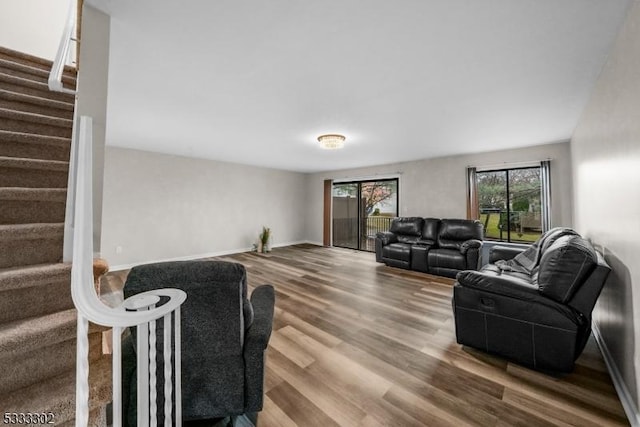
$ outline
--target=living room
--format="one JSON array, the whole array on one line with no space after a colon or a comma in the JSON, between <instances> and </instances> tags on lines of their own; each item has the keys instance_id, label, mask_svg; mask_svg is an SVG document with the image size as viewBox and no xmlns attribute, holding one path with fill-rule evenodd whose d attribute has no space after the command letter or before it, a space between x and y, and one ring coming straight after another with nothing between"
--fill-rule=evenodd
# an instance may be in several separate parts
<instances>
[{"instance_id":1,"label":"living room","mask_svg":"<svg viewBox=\"0 0 640 427\"><path fill-rule=\"evenodd\" d=\"M637 262L639 229L637 225L638 203L633 196L639 182L634 170L639 160L638 79L640 71L640 6L636 0L616 2L615 9L595 1L607 14L598 17L596 6L580 25L586 34L601 19L607 21L609 40L601 38L599 47L575 46L600 55L576 60L565 74L588 68L583 74L576 75L575 91L533 107L524 101L517 114L528 111L539 120L529 124L497 102L489 112L475 105L476 116L466 129L449 128L452 136L431 134L414 114L410 131L396 126L398 111L390 109L375 117L388 117L391 129L362 137L338 116L351 110L338 107L352 102L348 95L337 100L328 121L338 128L329 128L318 120L315 128L299 130L297 123L284 131L276 126L264 126L256 131L266 139L243 152L223 151L238 140L220 131L206 155L196 159L196 141L209 141L199 130L211 130L202 120L185 114L175 122L194 126L183 130L184 138L176 137L177 125L168 129L168 137L158 135L153 122L167 120L162 114L129 116L124 104L154 104L161 95L175 95L175 104L203 100L192 91L185 95L178 84L169 84L143 100L144 88L125 98L122 85L127 55L116 50L133 39L114 1L114 17L87 5L85 28L92 28L83 41L93 48L80 56L96 83L79 89L109 102L79 107L92 112L98 128L96 167L96 234L93 247L116 271L151 262L235 255L251 264L251 259L237 255L250 250L263 226L271 227L273 254L281 249L294 258L291 246L301 244L324 245L324 181L399 178L399 216L467 218L466 168L514 167L551 160L551 226L571 226L602 252L613 270L594 311L594 320L608 352L609 370L631 425L638 424L638 298L636 288L640 280ZM345 149L329 152L319 150L315 139L321 132L345 132ZM244 129L239 110L227 116L214 107L207 112L215 126ZM448 104L442 108L430 106L421 113L426 118L453 122L464 119ZM494 144L455 146L457 140L474 140L476 131L484 135L506 135ZM387 162L355 150L368 142L366 138L379 139L376 149L392 160ZM489 132L477 124L492 117L504 115L503 128ZM554 16L553 6L545 6L541 15L562 25L561 17L573 16L564 8ZM394 151L403 151L400 139L414 140L415 153L402 159ZM261 114L279 124L280 118L245 106L257 124ZM291 419L302 416L281 406L271 408L271 415L285 411ZM306 151L294 146L279 145L278 139L289 140L297 138ZM275 343L282 353L284 343L296 336L289 331ZM353 259L365 263L375 255L358 252ZM158 150L147 144L155 138L163 142ZM551 424L572 423L558 418L545 420ZM253 261L267 268L267 256ZM475 57L468 65L483 66L482 60ZM520 134L519 144L504 140ZM105 52L106 57L95 59L95 52ZM420 140L438 140L442 142L420 144ZM539 114L547 106L554 114ZM519 90L507 87L501 94ZM348 94L348 85L337 85ZM372 262L370 269L384 268ZM500 416L488 420L500 424ZM151 136L141 135L146 127ZM512 76L500 76L507 83ZM580 6L575 1L566 8ZM459 111L469 111L463 103Z\"/></svg>"}]
</instances>

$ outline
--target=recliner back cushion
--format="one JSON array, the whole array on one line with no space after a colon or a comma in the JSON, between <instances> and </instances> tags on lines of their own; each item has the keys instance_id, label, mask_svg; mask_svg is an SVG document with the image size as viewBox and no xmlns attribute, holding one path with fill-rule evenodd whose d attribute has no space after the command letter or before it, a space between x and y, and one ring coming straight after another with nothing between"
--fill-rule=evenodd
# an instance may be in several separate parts
<instances>
[{"instance_id":1,"label":"recliner back cushion","mask_svg":"<svg viewBox=\"0 0 640 427\"><path fill-rule=\"evenodd\" d=\"M412 236L417 237L421 236L422 227L423 223L423 219L419 217L403 217L399 218L394 218L391 224L390 231L398 235Z\"/></svg>"},{"instance_id":2,"label":"recliner back cushion","mask_svg":"<svg viewBox=\"0 0 640 427\"><path fill-rule=\"evenodd\" d=\"M436 218L425 218L422 229L422 239L431 241L436 242L438 237L438 232L440 223L440 219Z\"/></svg>"},{"instance_id":3,"label":"recliner back cushion","mask_svg":"<svg viewBox=\"0 0 640 427\"><path fill-rule=\"evenodd\" d=\"M547 231L526 250L523 252L517 255L511 260L506 262L506 264L516 271L526 272L530 274L534 273L540 262L543 253L559 238L566 235L578 235L575 231L569 228L561 227L557 227Z\"/></svg>"},{"instance_id":4,"label":"recliner back cushion","mask_svg":"<svg viewBox=\"0 0 640 427\"><path fill-rule=\"evenodd\" d=\"M566 235L559 238L545 250L540 261L537 278L540 292L546 296L562 303L568 302L597 265L597 254L589 242L577 235Z\"/></svg>"},{"instance_id":5,"label":"recliner back cushion","mask_svg":"<svg viewBox=\"0 0 640 427\"><path fill-rule=\"evenodd\" d=\"M474 239L483 240L483 228L481 223L476 220L454 219L442 219L440 222L438 237L437 241L440 248L451 249L455 249L459 250L464 241Z\"/></svg>"}]
</instances>

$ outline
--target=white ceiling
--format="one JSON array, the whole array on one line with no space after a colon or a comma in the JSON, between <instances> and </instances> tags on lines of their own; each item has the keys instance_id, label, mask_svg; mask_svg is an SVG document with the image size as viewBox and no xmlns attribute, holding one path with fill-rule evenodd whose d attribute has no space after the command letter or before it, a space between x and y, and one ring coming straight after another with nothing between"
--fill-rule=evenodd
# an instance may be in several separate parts
<instances>
[{"instance_id":1,"label":"white ceiling","mask_svg":"<svg viewBox=\"0 0 640 427\"><path fill-rule=\"evenodd\" d=\"M89 2L111 13L111 43L107 131L107 145L307 172L346 168L563 141L570 138L627 9L630 0L269 0L166 1L148 0L94 0ZM323 133L343 133L347 138L343 151L320 150L316 137Z\"/></svg>"}]
</instances>

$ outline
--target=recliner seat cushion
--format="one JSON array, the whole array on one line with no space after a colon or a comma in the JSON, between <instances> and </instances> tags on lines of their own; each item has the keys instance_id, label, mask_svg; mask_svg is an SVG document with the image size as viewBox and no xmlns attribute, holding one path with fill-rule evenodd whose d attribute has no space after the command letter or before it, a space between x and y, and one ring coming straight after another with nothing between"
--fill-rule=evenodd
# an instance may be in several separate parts
<instances>
[{"instance_id":1,"label":"recliner seat cushion","mask_svg":"<svg viewBox=\"0 0 640 427\"><path fill-rule=\"evenodd\" d=\"M429 269L444 268L462 270L466 268L466 256L456 250L450 249L431 249L428 253L428 263Z\"/></svg>"},{"instance_id":2,"label":"recliner seat cushion","mask_svg":"<svg viewBox=\"0 0 640 427\"><path fill-rule=\"evenodd\" d=\"M393 243L383 247L382 252L383 258L399 260L410 262L411 256L411 245L403 243Z\"/></svg>"},{"instance_id":3,"label":"recliner seat cushion","mask_svg":"<svg viewBox=\"0 0 640 427\"><path fill-rule=\"evenodd\" d=\"M573 295L586 278L597 265L597 254L589 242L579 236L573 235L567 235L557 239L553 244L547 248L542 256L537 274L537 279L540 293L561 303L566 303Z\"/></svg>"}]
</instances>

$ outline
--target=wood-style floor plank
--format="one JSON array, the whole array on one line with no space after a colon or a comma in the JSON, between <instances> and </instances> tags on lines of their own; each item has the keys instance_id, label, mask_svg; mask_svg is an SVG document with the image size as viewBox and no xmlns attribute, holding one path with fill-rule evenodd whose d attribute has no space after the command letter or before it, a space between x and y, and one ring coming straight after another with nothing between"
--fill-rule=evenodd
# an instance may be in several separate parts
<instances>
[{"instance_id":1,"label":"wood-style floor plank","mask_svg":"<svg viewBox=\"0 0 640 427\"><path fill-rule=\"evenodd\" d=\"M264 408L258 419L258 427L391 426L629 426L597 346L590 340L573 373L560 376L551 376L528 369L501 358L457 344L451 306L453 280L421 273L387 267L375 262L374 254L338 248L325 248L312 245L297 245L273 250L270 254L242 253L218 258L241 263L247 268L249 288L271 283L276 291L274 329L267 352ZM125 273L112 273L111 280L125 280Z\"/></svg>"},{"instance_id":2,"label":"wood-style floor plank","mask_svg":"<svg viewBox=\"0 0 640 427\"><path fill-rule=\"evenodd\" d=\"M276 317L280 320L274 334L279 358L288 359L296 379L283 377L281 362L272 362L268 351L267 370L273 369L291 388L279 388L277 392L294 391L339 425L422 425L535 426L558 425L628 425L627 421L597 347L590 341L573 374L555 377L533 371L500 358L457 345L451 307L453 280L389 267L376 263L373 254L337 248L322 248L310 244L276 249L268 254L245 253L221 258L243 263L247 268L250 287L270 282L285 299L276 301ZM296 421L297 411L290 415L291 402L301 398L292 394L290 402L276 409ZM296 363L301 349L315 360L304 368ZM290 355L281 344L285 338L292 344ZM301 427L314 426L315 419L305 419ZM260 417L275 409L271 406L266 406ZM340 400L349 404L330 404ZM359 422L354 419L364 413Z\"/></svg>"}]
</instances>

